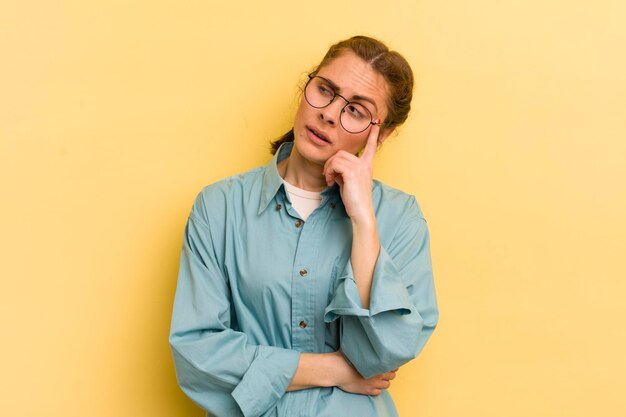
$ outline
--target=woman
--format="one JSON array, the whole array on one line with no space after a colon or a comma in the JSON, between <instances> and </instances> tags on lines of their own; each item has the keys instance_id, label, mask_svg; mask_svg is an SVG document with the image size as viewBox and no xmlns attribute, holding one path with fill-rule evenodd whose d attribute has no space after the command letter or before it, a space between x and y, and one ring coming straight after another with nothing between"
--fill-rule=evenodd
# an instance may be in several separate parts
<instances>
[{"instance_id":1,"label":"woman","mask_svg":"<svg viewBox=\"0 0 626 417\"><path fill-rule=\"evenodd\" d=\"M205 187L196 198L186 226L170 338L179 383L187 395L212 416L272 416L361 417L398 416L387 389L399 366L417 356L434 330L438 319L426 221L415 198L372 179L372 163L377 147L408 117L414 78L406 60L375 39L359 36L334 44L309 78L294 121L293 129L273 144L274 157L269 164Z\"/></svg>"}]
</instances>

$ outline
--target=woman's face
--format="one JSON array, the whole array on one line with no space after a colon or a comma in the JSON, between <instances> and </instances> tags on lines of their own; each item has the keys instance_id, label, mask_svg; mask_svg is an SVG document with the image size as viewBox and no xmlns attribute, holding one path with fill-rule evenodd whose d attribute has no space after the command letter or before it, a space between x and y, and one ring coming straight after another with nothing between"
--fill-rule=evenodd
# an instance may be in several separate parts
<instances>
[{"instance_id":1,"label":"woman's face","mask_svg":"<svg viewBox=\"0 0 626 417\"><path fill-rule=\"evenodd\" d=\"M327 159L340 150L344 150L352 154L356 154L365 146L371 127L360 133L355 134L347 132L340 123L340 115L347 102L337 95L333 102L324 108L315 108L308 104L303 94L294 122L294 149L304 158L319 165L323 165ZM334 91L350 101L360 103L368 109L374 119L385 120L388 110L386 105L388 90L388 86L383 76L373 70L371 66L352 52L346 52L319 69L318 75L328 80L336 87ZM378 140L380 144L392 131L381 131ZM319 135L325 138L320 140Z\"/></svg>"}]
</instances>

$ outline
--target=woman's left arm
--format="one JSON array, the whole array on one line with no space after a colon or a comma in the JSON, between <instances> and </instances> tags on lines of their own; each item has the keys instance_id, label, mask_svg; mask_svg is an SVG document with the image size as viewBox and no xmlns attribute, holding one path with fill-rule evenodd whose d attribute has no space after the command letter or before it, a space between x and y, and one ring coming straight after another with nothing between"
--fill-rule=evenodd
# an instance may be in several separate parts
<instances>
[{"instance_id":1,"label":"woman's left arm","mask_svg":"<svg viewBox=\"0 0 626 417\"><path fill-rule=\"evenodd\" d=\"M363 304L357 282L363 278L357 274L354 260L350 259L336 282L334 294L325 312L325 321L330 322L340 318L340 349L364 378L397 368L417 356L433 332L439 317L432 271L428 230L426 220L422 217L413 217L419 208L414 200L410 218L398 225L396 234L387 246L380 245L372 274L368 305Z\"/></svg>"},{"instance_id":2,"label":"woman's left arm","mask_svg":"<svg viewBox=\"0 0 626 417\"><path fill-rule=\"evenodd\" d=\"M404 203L393 218L384 218L384 227L393 227L397 232L381 246L372 200L372 163L376 147L377 129L375 125L360 159L346 153L338 153L327 161L325 171L328 185L337 182L340 186L342 199L352 222L353 234L351 257L337 281L333 297L325 312L325 321L330 322L340 318L340 340L342 352L365 378L397 368L417 356L434 330L439 316L435 293L430 252L430 242L427 224L417 203L413 197Z\"/></svg>"},{"instance_id":3,"label":"woman's left arm","mask_svg":"<svg viewBox=\"0 0 626 417\"><path fill-rule=\"evenodd\" d=\"M365 308L369 307L370 293L374 267L379 253L379 239L375 215L372 200L373 161L378 141L379 126L374 125L371 129L366 145L360 158L343 150L338 152L325 162L324 173L327 185L331 186L335 183L339 184L341 197L346 211L352 222L353 237L352 241L351 258L355 274L359 277L357 284L362 303Z\"/></svg>"}]
</instances>

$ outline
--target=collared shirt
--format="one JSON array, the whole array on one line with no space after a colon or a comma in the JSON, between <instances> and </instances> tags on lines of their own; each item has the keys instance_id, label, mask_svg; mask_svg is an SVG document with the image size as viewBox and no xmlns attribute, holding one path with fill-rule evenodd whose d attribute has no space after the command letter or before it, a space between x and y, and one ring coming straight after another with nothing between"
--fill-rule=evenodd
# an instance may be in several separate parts
<instances>
[{"instance_id":1,"label":"collared shirt","mask_svg":"<svg viewBox=\"0 0 626 417\"><path fill-rule=\"evenodd\" d=\"M297 369L301 352L322 353L340 350L361 375L367 378L396 368L414 358L422 349L436 326L438 315L432 272L428 228L422 212L414 197L375 181L372 186L372 195L380 242L380 251L374 268L369 308L363 308L350 262L352 238L352 227L336 185L323 190L321 205L304 222L293 208L277 169L277 162L290 155L293 143L284 143L268 165L208 185L199 193L192 207L185 230L171 324L170 341L179 384L185 393L211 416L316 417L375 417L398 416L387 389L379 396L353 394L334 387L321 387L285 392Z\"/></svg>"}]
</instances>

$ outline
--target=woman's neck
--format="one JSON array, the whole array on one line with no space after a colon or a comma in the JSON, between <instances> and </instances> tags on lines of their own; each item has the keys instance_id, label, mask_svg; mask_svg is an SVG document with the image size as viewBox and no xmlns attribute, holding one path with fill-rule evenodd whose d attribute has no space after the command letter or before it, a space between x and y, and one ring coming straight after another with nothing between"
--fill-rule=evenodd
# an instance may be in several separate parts
<instances>
[{"instance_id":1,"label":"woman's neck","mask_svg":"<svg viewBox=\"0 0 626 417\"><path fill-rule=\"evenodd\" d=\"M277 164L278 171L281 177L287 182L299 188L310 191L323 191L327 186L323 173L323 167L305 159L300 155L294 147L289 157L284 159Z\"/></svg>"}]
</instances>

